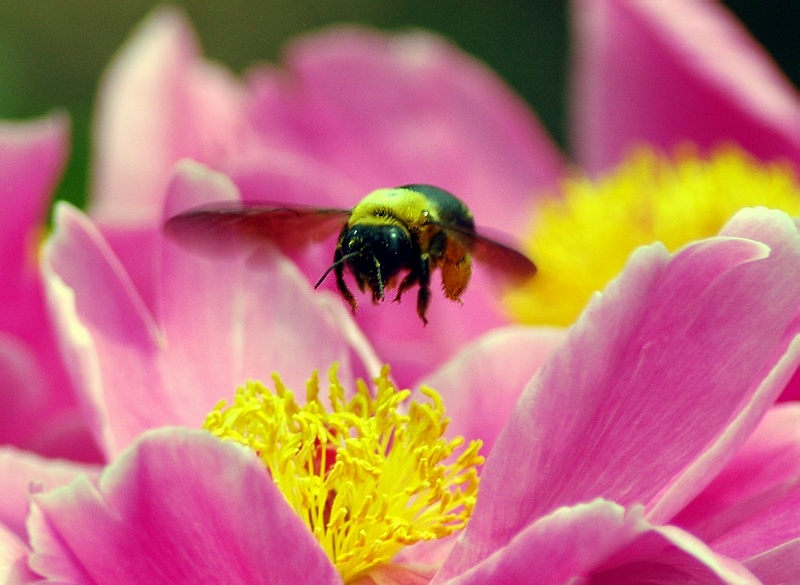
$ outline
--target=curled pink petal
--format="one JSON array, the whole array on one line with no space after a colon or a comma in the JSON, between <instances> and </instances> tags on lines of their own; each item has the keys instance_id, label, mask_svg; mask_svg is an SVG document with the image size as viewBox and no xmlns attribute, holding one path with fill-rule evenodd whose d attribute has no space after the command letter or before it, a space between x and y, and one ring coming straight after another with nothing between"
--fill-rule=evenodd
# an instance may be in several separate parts
<instances>
[{"instance_id":1,"label":"curled pink petal","mask_svg":"<svg viewBox=\"0 0 800 585\"><path fill-rule=\"evenodd\" d=\"M76 463L64 460L50 459L11 447L0 448L0 492L3 496L0 500L0 524L21 537L26 536L25 525L31 492L52 489L68 484L80 475L96 475L100 469L97 465Z\"/></svg>"},{"instance_id":2,"label":"curled pink petal","mask_svg":"<svg viewBox=\"0 0 800 585\"><path fill-rule=\"evenodd\" d=\"M140 390L151 395L140 405L157 404L158 385L152 384L157 378L152 370L149 377L133 378L137 354L152 355L163 342L161 332L123 268L89 220L78 211L64 203L56 207L54 232L43 251L43 273L50 305L65 357L82 392L83 399L94 413L93 429L107 455L114 451L114 443L109 425L129 425L128 418L139 419L131 412L124 420L110 421L107 416L107 394L112 388L122 392L125 387L147 379L150 383L141 385ZM113 383L107 385L104 380L101 357L120 360L116 366L106 365L114 372ZM88 291L103 291L96 296L83 293L82 286Z\"/></svg>"},{"instance_id":3,"label":"curled pink petal","mask_svg":"<svg viewBox=\"0 0 800 585\"><path fill-rule=\"evenodd\" d=\"M644 576L652 582L665 584L678 582L707 583L720 583L730 585L762 585L760 580L741 564L734 560L719 554L694 536L673 526L652 526L649 531L645 531L627 547L620 550L607 562L607 566L595 569L592 576L592 581L604 585L634 585L641 582Z\"/></svg>"},{"instance_id":4,"label":"curled pink petal","mask_svg":"<svg viewBox=\"0 0 800 585\"><path fill-rule=\"evenodd\" d=\"M492 331L480 337L464 348L451 360L420 383L436 389L443 397L451 423L448 427L448 434L452 436L463 436L469 440L479 439L483 441L482 453L486 455L490 452L495 440L507 422L523 388L543 364L550 353L565 337L567 331L553 328L532 328L517 326L510 326Z\"/></svg>"},{"instance_id":5,"label":"curled pink petal","mask_svg":"<svg viewBox=\"0 0 800 585\"><path fill-rule=\"evenodd\" d=\"M95 482L80 478L70 485L35 497L35 505L28 524L33 552L30 558L30 568L45 577L60 582L110 582L121 584L170 582L199 583L215 578L230 584L287 583L341 583L340 578L309 530L288 505L253 452L237 444L225 443L205 432L165 428L145 435Z\"/></svg>"},{"instance_id":6,"label":"curled pink petal","mask_svg":"<svg viewBox=\"0 0 800 585\"><path fill-rule=\"evenodd\" d=\"M442 572L434 579L433 584L464 585L477 585L485 583L524 583L535 575L535 583L544 585L568 583L578 575L592 583L607 584L641 583L643 575L647 575L648 582L659 583L687 582L702 583L758 584L757 580L742 566L713 552L699 540L676 528L653 526L644 519L641 507L626 510L617 504L602 499L575 506L560 508L530 524L504 547L458 576L445 580L446 573Z\"/></svg>"},{"instance_id":7,"label":"curled pink petal","mask_svg":"<svg viewBox=\"0 0 800 585\"><path fill-rule=\"evenodd\" d=\"M0 581L8 585L21 585L31 583L39 582L40 578L29 569L27 563L28 549L23 541L0 525Z\"/></svg>"},{"instance_id":8,"label":"curled pink petal","mask_svg":"<svg viewBox=\"0 0 800 585\"><path fill-rule=\"evenodd\" d=\"M796 227L784 213L745 209L732 222L731 233L757 226L759 240L719 237L690 245L672 258L659 247L644 248L635 253L622 276L594 301L523 393L484 470L479 501L466 532L458 563L449 569L451 575L502 547L527 523L557 507L603 497L625 504L644 503L651 519L666 520L693 497L733 455L780 392L800 359L798 344L790 345L797 332L792 318L800 300L800 281L797 277L800 243Z\"/></svg>"},{"instance_id":9,"label":"curled pink petal","mask_svg":"<svg viewBox=\"0 0 800 585\"><path fill-rule=\"evenodd\" d=\"M793 562L800 547L800 403L783 403L773 408L733 459L697 497L673 520L712 545L720 553L739 559L765 582L789 582L798 570Z\"/></svg>"}]
</instances>

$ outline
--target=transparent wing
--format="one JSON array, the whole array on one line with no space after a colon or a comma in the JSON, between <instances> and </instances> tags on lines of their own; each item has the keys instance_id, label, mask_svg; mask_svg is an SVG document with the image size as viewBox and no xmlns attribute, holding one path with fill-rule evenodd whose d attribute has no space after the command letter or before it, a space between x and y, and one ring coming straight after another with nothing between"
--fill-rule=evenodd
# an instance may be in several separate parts
<instances>
[{"instance_id":1,"label":"transparent wing","mask_svg":"<svg viewBox=\"0 0 800 585\"><path fill-rule=\"evenodd\" d=\"M324 241L340 230L350 215L350 210L304 206L289 206L278 204L255 202L219 202L192 208L171 218L164 224L164 230L168 237L187 248L212 255L221 255L242 250L249 250L261 243L270 242L287 251L295 250L314 242Z\"/></svg>"},{"instance_id":2,"label":"transparent wing","mask_svg":"<svg viewBox=\"0 0 800 585\"><path fill-rule=\"evenodd\" d=\"M509 239L503 234L487 236L487 230L483 229L474 231L458 226L439 224L441 228L447 231L448 235L461 242L464 247L469 250L474 258L502 278L513 283L521 282L535 275L537 271L536 265L524 254L512 246L501 242L500 239Z\"/></svg>"}]
</instances>

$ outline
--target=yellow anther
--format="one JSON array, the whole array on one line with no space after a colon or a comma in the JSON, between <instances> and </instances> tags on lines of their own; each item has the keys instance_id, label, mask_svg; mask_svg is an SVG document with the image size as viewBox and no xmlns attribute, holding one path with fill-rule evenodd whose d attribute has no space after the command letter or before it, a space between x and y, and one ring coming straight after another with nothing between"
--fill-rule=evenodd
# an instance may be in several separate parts
<instances>
[{"instance_id":1,"label":"yellow anther","mask_svg":"<svg viewBox=\"0 0 800 585\"><path fill-rule=\"evenodd\" d=\"M306 386L306 404L300 407L277 375L273 375L274 391L267 390L260 382L249 381L238 389L232 404L219 403L206 419L205 428L219 437L247 445L257 453L288 502L309 527L347 583L366 575L371 568L387 564L407 544L444 537L464 527L474 506L479 482L477 467L483 464L479 441L470 443L458 456L454 452L465 443L463 439L446 440L443 435L447 425L442 398L430 388L421 390L427 402L411 402L405 415L401 405L412 395L409 390L398 391L389 379L389 367L385 366L376 380L374 396L363 381L357 381L355 394L348 400L332 366L329 377L328 406L321 401L318 377L315 373Z\"/></svg>"},{"instance_id":2,"label":"yellow anther","mask_svg":"<svg viewBox=\"0 0 800 585\"><path fill-rule=\"evenodd\" d=\"M714 236L737 211L745 207L764 206L785 211L793 216L800 216L800 184L791 164L781 162L763 163L734 146L723 147L707 158L699 157L695 149L686 145L670 157L646 148L637 149L617 170L596 181L585 178L570 178L562 184L563 198L554 198L541 206L525 249L539 267L538 276L506 296L506 305L513 318L529 324L569 325L576 319L593 293L619 274L634 249L660 240L672 252L695 240Z\"/></svg>"}]
</instances>

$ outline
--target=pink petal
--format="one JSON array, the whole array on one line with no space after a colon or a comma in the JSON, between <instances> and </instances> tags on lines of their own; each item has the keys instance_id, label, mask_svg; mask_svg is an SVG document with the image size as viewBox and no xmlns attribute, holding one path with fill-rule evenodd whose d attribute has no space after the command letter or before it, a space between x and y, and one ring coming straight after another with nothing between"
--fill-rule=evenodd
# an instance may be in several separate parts
<instances>
[{"instance_id":1,"label":"pink petal","mask_svg":"<svg viewBox=\"0 0 800 585\"><path fill-rule=\"evenodd\" d=\"M556 349L525 391L484 469L479 501L465 534L472 547L459 553L459 564L450 569L453 574L502 547L529 522L555 508L602 497L624 504L644 503L652 520L665 521L704 487L744 441L782 389L800 359L800 346L791 343L798 330L792 319L800 302L800 239L793 223L784 213L761 210L743 210L729 223L729 235L753 233L755 240L728 237L712 238L689 246L671 258L659 245L638 250L621 277L592 302L560 348Z\"/></svg>"},{"instance_id":2,"label":"pink petal","mask_svg":"<svg viewBox=\"0 0 800 585\"><path fill-rule=\"evenodd\" d=\"M305 153L279 149L260 147L251 150L223 164L222 170L231 177L245 201L277 202L295 205L312 205L322 207L336 207L348 209L355 205L366 193L342 171L319 161Z\"/></svg>"},{"instance_id":3,"label":"pink petal","mask_svg":"<svg viewBox=\"0 0 800 585\"><path fill-rule=\"evenodd\" d=\"M44 338L49 341L50 347L41 342L39 355L19 338L0 332L0 398L3 406L0 410L0 444L15 445L46 456L66 458L74 461L97 462L102 458L87 425L85 417L75 403L75 396L57 349L55 340L43 308L37 317Z\"/></svg>"},{"instance_id":4,"label":"pink petal","mask_svg":"<svg viewBox=\"0 0 800 585\"><path fill-rule=\"evenodd\" d=\"M179 11L161 8L154 11L137 30L112 63L104 79L97 111L93 214L100 222L120 226L154 227L160 223L163 197L173 164L184 156L206 162L218 161L237 149L244 131L241 108L242 90L226 71L203 61L189 23Z\"/></svg>"},{"instance_id":5,"label":"pink petal","mask_svg":"<svg viewBox=\"0 0 800 585\"><path fill-rule=\"evenodd\" d=\"M800 543L800 404L784 403L772 409L734 458L704 491L676 517L675 522L711 544L720 553L742 560L758 576L767 582L787 582L800 571L797 554ZM772 579L765 578L756 562L759 557L770 557ZM782 578L777 578L776 568L782 565L781 557L788 563Z\"/></svg>"},{"instance_id":6,"label":"pink petal","mask_svg":"<svg viewBox=\"0 0 800 585\"><path fill-rule=\"evenodd\" d=\"M450 359L468 342L493 329L508 324L507 319L502 316L499 298L500 291L494 278L484 267L477 265L468 287L463 295L461 304L444 298L439 287L440 276L436 273L432 280L432 300L427 314L428 324L424 326L416 312L416 289L406 292L401 303L389 301L376 305L371 303L368 295L356 295L359 303L355 321L372 342L381 358L392 366L393 374L402 386L418 385L420 379L429 375L444 362Z\"/></svg>"},{"instance_id":7,"label":"pink petal","mask_svg":"<svg viewBox=\"0 0 800 585\"><path fill-rule=\"evenodd\" d=\"M746 238L766 243L771 247L769 260L750 269L751 274L741 280L742 290L750 289L750 295L761 295L765 310L759 315L760 306L744 296L739 307L728 306L728 311L741 312L741 307L748 306L742 317L736 316L742 328L758 331L752 335L741 335L739 351L748 351L747 345L759 337L774 349L771 355L761 353L767 357L759 371L753 371L749 389L749 401L734 416L723 433L707 447L703 455L674 479L648 511L649 519L665 521L670 518L698 493L737 451L781 393L797 369L800 358L800 341L797 336L800 322L797 318L787 319L787 315L794 315L800 302L793 296L796 289L793 283L783 290L780 283L792 278L798 251L797 231L790 229L796 224L782 213L761 208L742 210L728 222L721 232L721 237ZM775 320L773 328L763 326L761 319ZM785 328L780 340L774 338L782 322ZM723 294L718 302L724 302L729 298ZM735 375L735 368L725 375ZM739 378L739 385L747 379Z\"/></svg>"},{"instance_id":8,"label":"pink petal","mask_svg":"<svg viewBox=\"0 0 800 585\"><path fill-rule=\"evenodd\" d=\"M759 583L743 567L715 554L699 541L688 534L671 527L655 528L644 519L641 508L627 510L616 504L601 499L589 503L558 509L528 526L504 547L465 572L447 581L440 572L433 584L464 585L491 583L526 583L535 575L535 582L541 585L570 583L581 576L593 584L662 583L690 582L695 583Z\"/></svg>"},{"instance_id":9,"label":"pink petal","mask_svg":"<svg viewBox=\"0 0 800 585\"><path fill-rule=\"evenodd\" d=\"M762 585L760 581L742 565L731 559L717 553L692 535L673 526L652 526L649 532L643 531L642 535L627 547L619 551L602 567L595 570L591 582L600 585L635 585L644 582L670 585L678 582L741 585L745 584Z\"/></svg>"},{"instance_id":10,"label":"pink petal","mask_svg":"<svg viewBox=\"0 0 800 585\"><path fill-rule=\"evenodd\" d=\"M10 447L0 449L0 502L0 523L20 537L26 536L24 525L28 512L30 494L34 491L59 487L67 484L80 475L96 475L100 469L96 466L46 458Z\"/></svg>"},{"instance_id":11,"label":"pink petal","mask_svg":"<svg viewBox=\"0 0 800 585\"><path fill-rule=\"evenodd\" d=\"M588 171L597 172L616 164L633 144L646 141L666 149L690 139L705 149L724 142L734 142L763 159L787 158L800 163L800 102L796 91L779 71L772 60L725 8L718 2L668 2L656 0L575 0L573 4L577 42L573 114L574 145L578 160Z\"/></svg>"},{"instance_id":12,"label":"pink petal","mask_svg":"<svg viewBox=\"0 0 800 585\"><path fill-rule=\"evenodd\" d=\"M797 370L780 397L780 401L796 401L800 400L800 370Z\"/></svg>"},{"instance_id":13,"label":"pink petal","mask_svg":"<svg viewBox=\"0 0 800 585\"><path fill-rule=\"evenodd\" d=\"M764 585L781 585L796 582L798 573L798 559L800 559L800 539L795 539L778 547L769 550L748 559L744 563L750 571L758 577Z\"/></svg>"},{"instance_id":14,"label":"pink petal","mask_svg":"<svg viewBox=\"0 0 800 585\"><path fill-rule=\"evenodd\" d=\"M65 350L86 398L95 413L95 427L109 456L121 451L144 429L173 424L198 427L218 400L231 397L237 385L249 378L267 379L276 370L290 387L301 390L314 368L325 372L333 361L340 362L340 379L346 384L355 372L373 372L378 361L339 303L316 293L288 262L277 257L268 258L254 271L240 262L216 262L189 253L168 242L163 251L160 283L161 324L155 321L116 258L92 224L78 212L62 204L56 212L56 230L44 253L46 281ZM190 189L196 176L175 179L188 181Z\"/></svg>"},{"instance_id":15,"label":"pink petal","mask_svg":"<svg viewBox=\"0 0 800 585\"><path fill-rule=\"evenodd\" d=\"M98 226L100 233L123 268L148 311L158 317L160 309L160 304L158 300L159 274L154 268L154 259L160 256L162 241L162 226L135 227L104 224Z\"/></svg>"},{"instance_id":16,"label":"pink petal","mask_svg":"<svg viewBox=\"0 0 800 585\"><path fill-rule=\"evenodd\" d=\"M616 548L629 542L634 538L638 524L642 524L641 513L627 517L623 508L610 502L599 500L571 508L561 508L523 530L505 546L473 566L462 572L448 570L452 565L448 563L432 584L464 585L493 582L519 583L536 574L536 582L541 585L566 583L571 576L584 574L604 561ZM459 544L462 548L469 545L469 538L467 534ZM456 555L461 551L457 546ZM456 577L447 580L448 576Z\"/></svg>"},{"instance_id":17,"label":"pink petal","mask_svg":"<svg viewBox=\"0 0 800 585\"><path fill-rule=\"evenodd\" d=\"M354 585L429 585L436 571L434 567L428 566L402 565L392 563L371 569L368 575L354 582Z\"/></svg>"},{"instance_id":18,"label":"pink petal","mask_svg":"<svg viewBox=\"0 0 800 585\"><path fill-rule=\"evenodd\" d=\"M431 183L455 192L469 204L480 221L490 226L500 226L513 233L526 227L536 191L553 187L563 168L562 158L524 104L491 71L435 35L419 32L390 36L355 27L342 27L295 42L286 53L287 72L264 68L253 74L251 118L267 144L299 151L343 171L362 187L362 195L374 189L412 183Z\"/></svg>"},{"instance_id":19,"label":"pink petal","mask_svg":"<svg viewBox=\"0 0 800 585\"><path fill-rule=\"evenodd\" d=\"M3 407L0 411L0 443L23 445L27 446L31 439L30 434L38 425L31 423L41 418L40 412L47 404L47 390L46 377L34 352L21 339L6 333L0 333L0 391Z\"/></svg>"},{"instance_id":20,"label":"pink petal","mask_svg":"<svg viewBox=\"0 0 800 585\"><path fill-rule=\"evenodd\" d=\"M234 584L279 583L342 583L312 534L289 507L254 454L242 446L221 441L204 432L171 429L150 432L102 474L97 484L81 478L67 487L37 496L29 523L32 550L30 566L46 578L66 582L112 582L117 584L222 582Z\"/></svg>"},{"instance_id":21,"label":"pink petal","mask_svg":"<svg viewBox=\"0 0 800 585\"><path fill-rule=\"evenodd\" d=\"M265 372L278 371L287 385L296 389L303 388L312 369L326 370L334 360L340 364L339 378L346 386L353 375L372 377L377 374L380 364L371 346L342 305L338 296L315 292L293 264L269 249L258 250L243 263L226 258L222 261L212 261L167 242L162 257L162 299L165 327L180 332L181 339L192 345L209 334L213 340L232 339L235 346L230 357L234 368L225 377L226 383L240 384L245 377L266 376ZM175 209L179 203L191 207L210 201L223 201L239 197L236 188L225 175L188 161L177 168L167 196L167 209ZM196 292L187 300L186 289ZM219 307L229 307L229 312L220 311Z\"/></svg>"},{"instance_id":22,"label":"pink petal","mask_svg":"<svg viewBox=\"0 0 800 585\"><path fill-rule=\"evenodd\" d=\"M2 184L0 195L3 211L0 215L0 236L3 244L0 248L0 264L4 270L4 285L0 291L0 306L7 306L25 301L25 294L38 290L32 284L36 282L35 252L39 231L44 222L45 214L66 161L69 141L69 119L63 114L54 114L31 122L0 122L0 177ZM10 318L20 315L22 310L11 313L3 311L0 324L5 326Z\"/></svg>"},{"instance_id":23,"label":"pink petal","mask_svg":"<svg viewBox=\"0 0 800 585\"><path fill-rule=\"evenodd\" d=\"M19 585L30 583L39 582L40 578L29 570L27 562L28 549L20 539L0 525L0 582L9 585Z\"/></svg>"},{"instance_id":24,"label":"pink petal","mask_svg":"<svg viewBox=\"0 0 800 585\"><path fill-rule=\"evenodd\" d=\"M29 122L1 122L0 130L0 198L4 211L0 220L0 265L3 271L3 285L0 291L0 399L4 405L0 430L0 442L13 444L56 456L75 456L95 461L97 454L85 432L85 426L77 409L73 391L58 353L55 338L48 319L38 268L37 248L44 228L45 214L66 160L69 140L69 121L65 115L57 113Z\"/></svg>"},{"instance_id":25,"label":"pink petal","mask_svg":"<svg viewBox=\"0 0 800 585\"><path fill-rule=\"evenodd\" d=\"M134 356L152 354L162 341L159 328L150 315L119 262L112 254L98 232L85 216L67 204L61 203L55 209L54 231L43 252L43 273L50 303L63 351L85 402L95 409L95 418L91 421L97 438L108 455L121 446L115 446L109 425L127 423L133 412L119 421L107 420L107 394L113 388L121 393L138 382L134 376L138 363ZM140 404L140 408L159 404L157 379L151 371L151 377L140 389L149 394ZM99 361L115 359L119 360L113 364ZM112 370L104 376L104 368ZM103 379L113 374L110 380Z\"/></svg>"},{"instance_id":26,"label":"pink petal","mask_svg":"<svg viewBox=\"0 0 800 585\"><path fill-rule=\"evenodd\" d=\"M448 436L463 436L469 440L480 439L485 443L481 451L486 456L491 450L494 442L509 418L522 390L545 361L549 354L565 337L567 331L553 328L532 328L512 326L495 330L479 338L464 348L452 359L431 375L423 380L422 384L432 387L442 395L451 422L448 428Z\"/></svg>"}]
</instances>

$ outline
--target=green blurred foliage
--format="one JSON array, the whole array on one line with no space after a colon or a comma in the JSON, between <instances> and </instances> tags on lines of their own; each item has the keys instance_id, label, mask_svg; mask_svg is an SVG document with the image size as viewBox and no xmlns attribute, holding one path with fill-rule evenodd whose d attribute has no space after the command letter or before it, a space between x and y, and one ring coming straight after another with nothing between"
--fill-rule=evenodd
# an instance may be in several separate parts
<instances>
[{"instance_id":1,"label":"green blurred foliage","mask_svg":"<svg viewBox=\"0 0 800 585\"><path fill-rule=\"evenodd\" d=\"M173 3L185 10L193 24L207 56L239 72L263 60L277 61L286 39L335 22L356 22L390 30L417 26L438 31L494 68L532 107L559 144L566 144L566 90L569 60L567 3L563 0L494 1L466 0L407 0L402 2L385 0L262 0L187 0ZM91 114L98 81L107 63L135 26L158 2L143 0L0 0L0 118L23 118L37 116L54 109L67 109L72 119L72 154L58 197L84 204L90 161ZM730 0L726 3L741 15L796 83L800 77L800 50L794 26L800 19L800 2L757 3L747 0Z\"/></svg>"}]
</instances>

